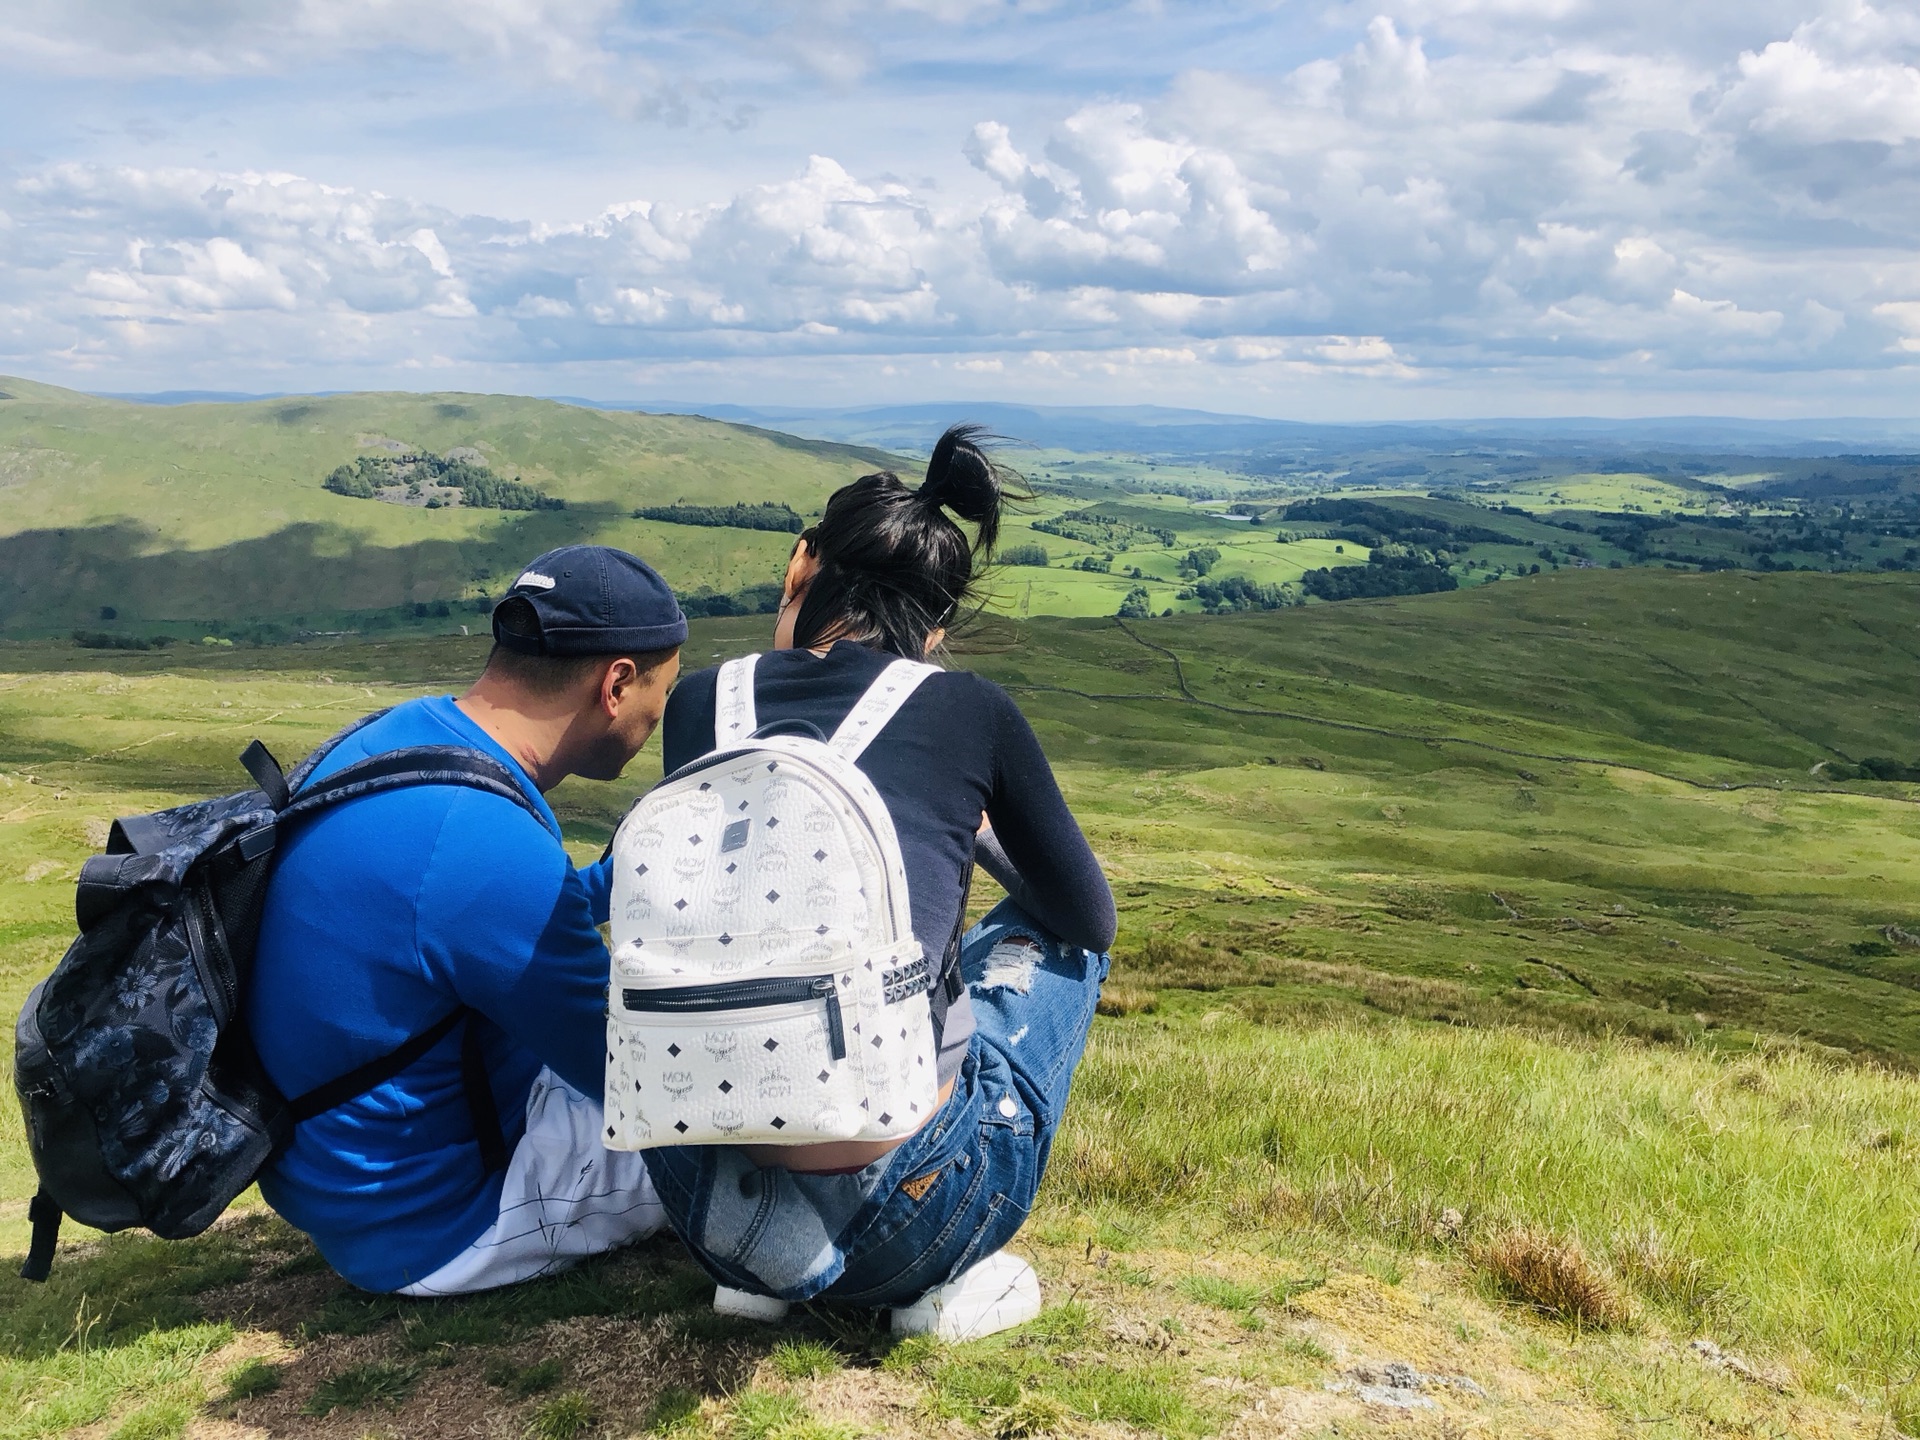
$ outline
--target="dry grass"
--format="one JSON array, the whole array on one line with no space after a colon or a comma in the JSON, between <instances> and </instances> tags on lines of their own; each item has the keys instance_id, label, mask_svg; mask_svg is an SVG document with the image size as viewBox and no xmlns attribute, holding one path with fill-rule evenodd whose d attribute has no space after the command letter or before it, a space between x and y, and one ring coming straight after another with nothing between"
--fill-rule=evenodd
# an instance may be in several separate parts
<instances>
[{"instance_id":1,"label":"dry grass","mask_svg":"<svg viewBox=\"0 0 1920 1440\"><path fill-rule=\"evenodd\" d=\"M1620 1328L1632 1320L1632 1308L1614 1275L1587 1253L1577 1238L1559 1236L1534 1226L1516 1226L1500 1232L1473 1250L1473 1258L1506 1296L1552 1316L1595 1329Z\"/></svg>"},{"instance_id":2,"label":"dry grass","mask_svg":"<svg viewBox=\"0 0 1920 1440\"><path fill-rule=\"evenodd\" d=\"M1158 1007L1158 991L1136 985L1120 982L1105 985L1098 1002L1098 1013L1106 1016L1121 1017L1152 1012Z\"/></svg>"}]
</instances>

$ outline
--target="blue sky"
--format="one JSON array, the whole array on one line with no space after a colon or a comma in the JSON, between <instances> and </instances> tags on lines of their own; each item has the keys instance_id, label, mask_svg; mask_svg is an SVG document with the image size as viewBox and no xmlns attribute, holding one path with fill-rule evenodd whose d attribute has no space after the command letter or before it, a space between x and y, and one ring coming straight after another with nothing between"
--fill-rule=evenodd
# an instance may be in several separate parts
<instances>
[{"instance_id":1,"label":"blue sky","mask_svg":"<svg viewBox=\"0 0 1920 1440\"><path fill-rule=\"evenodd\" d=\"M972 397L1059 403L1171 403L1307 419L1566 414L1920 415L1920 12L1910 0L1373 0L1369 3L892 0L631 5L599 0L0 0L0 370L95 390L415 388L829 405Z\"/></svg>"}]
</instances>

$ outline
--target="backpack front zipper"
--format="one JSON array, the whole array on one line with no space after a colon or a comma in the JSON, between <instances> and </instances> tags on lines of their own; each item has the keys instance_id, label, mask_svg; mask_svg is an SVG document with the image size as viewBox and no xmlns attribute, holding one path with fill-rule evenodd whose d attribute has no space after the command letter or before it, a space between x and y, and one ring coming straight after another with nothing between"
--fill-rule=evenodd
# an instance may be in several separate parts
<instances>
[{"instance_id":1,"label":"backpack front zipper","mask_svg":"<svg viewBox=\"0 0 1920 1440\"><path fill-rule=\"evenodd\" d=\"M789 977L655 989L622 988L622 1003L627 1011L686 1014L728 1011L821 1001L826 1008L831 1055L838 1062L847 1056L841 1004L832 975Z\"/></svg>"}]
</instances>

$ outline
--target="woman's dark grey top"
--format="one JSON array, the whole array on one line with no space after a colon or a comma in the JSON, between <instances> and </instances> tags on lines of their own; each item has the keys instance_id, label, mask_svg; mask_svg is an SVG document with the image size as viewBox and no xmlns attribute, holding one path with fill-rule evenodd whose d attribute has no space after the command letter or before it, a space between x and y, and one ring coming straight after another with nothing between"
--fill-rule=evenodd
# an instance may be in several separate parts
<instances>
[{"instance_id":1,"label":"woman's dark grey top","mask_svg":"<svg viewBox=\"0 0 1920 1440\"><path fill-rule=\"evenodd\" d=\"M1026 911L1069 944L1100 952L1110 948L1117 925L1112 893L1088 843L1068 809L1032 729L1001 687L969 672L951 671L928 677L857 761L889 808L905 861L915 936L931 958L944 956L960 919L963 881L975 856L976 833L983 810L992 823L991 837L981 836L979 860ZM756 667L755 704L759 723L805 720L829 736L893 656L843 640L822 657L800 648L763 653ZM716 668L683 676L668 702L662 728L664 766L669 773L713 749ZM941 1083L956 1073L974 1024L965 994L951 1007L940 1043Z\"/></svg>"}]
</instances>

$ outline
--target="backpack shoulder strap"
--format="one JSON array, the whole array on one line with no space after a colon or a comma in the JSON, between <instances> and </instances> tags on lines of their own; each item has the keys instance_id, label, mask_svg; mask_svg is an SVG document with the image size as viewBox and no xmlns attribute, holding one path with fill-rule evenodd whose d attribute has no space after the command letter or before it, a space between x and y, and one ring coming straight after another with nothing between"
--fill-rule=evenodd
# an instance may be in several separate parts
<instances>
[{"instance_id":1,"label":"backpack shoulder strap","mask_svg":"<svg viewBox=\"0 0 1920 1440\"><path fill-rule=\"evenodd\" d=\"M455 785L495 794L518 805L558 837L558 828L529 798L511 771L497 760L477 750L452 745L414 746L385 752L355 763L300 791L279 817L283 820L299 818L362 796L421 785Z\"/></svg>"},{"instance_id":2,"label":"backpack shoulder strap","mask_svg":"<svg viewBox=\"0 0 1920 1440\"><path fill-rule=\"evenodd\" d=\"M340 743L355 733L390 713L393 707L386 707L359 718L327 739L285 776L285 784L290 792L297 792L315 769Z\"/></svg>"},{"instance_id":3,"label":"backpack shoulder strap","mask_svg":"<svg viewBox=\"0 0 1920 1440\"><path fill-rule=\"evenodd\" d=\"M829 747L850 763L856 760L923 682L938 671L934 665L896 658L885 668L850 711L829 740Z\"/></svg>"},{"instance_id":4,"label":"backpack shoulder strap","mask_svg":"<svg viewBox=\"0 0 1920 1440\"><path fill-rule=\"evenodd\" d=\"M440 1043L469 1014L465 1007L457 1007L439 1021L393 1050L289 1100L288 1113L295 1123L310 1119L337 1107L396 1077Z\"/></svg>"},{"instance_id":5,"label":"backpack shoulder strap","mask_svg":"<svg viewBox=\"0 0 1920 1440\"><path fill-rule=\"evenodd\" d=\"M748 740L758 728L754 690L758 653L728 661L721 666L716 678L715 699L715 750Z\"/></svg>"},{"instance_id":6,"label":"backpack shoulder strap","mask_svg":"<svg viewBox=\"0 0 1920 1440\"><path fill-rule=\"evenodd\" d=\"M292 1124L309 1120L347 1103L394 1079L434 1049L462 1020L467 1021L460 1056L463 1088L485 1172L490 1174L507 1168L510 1156L491 1087L478 1027L479 1013L460 1005L442 1019L393 1050L287 1101L287 1114Z\"/></svg>"}]
</instances>

